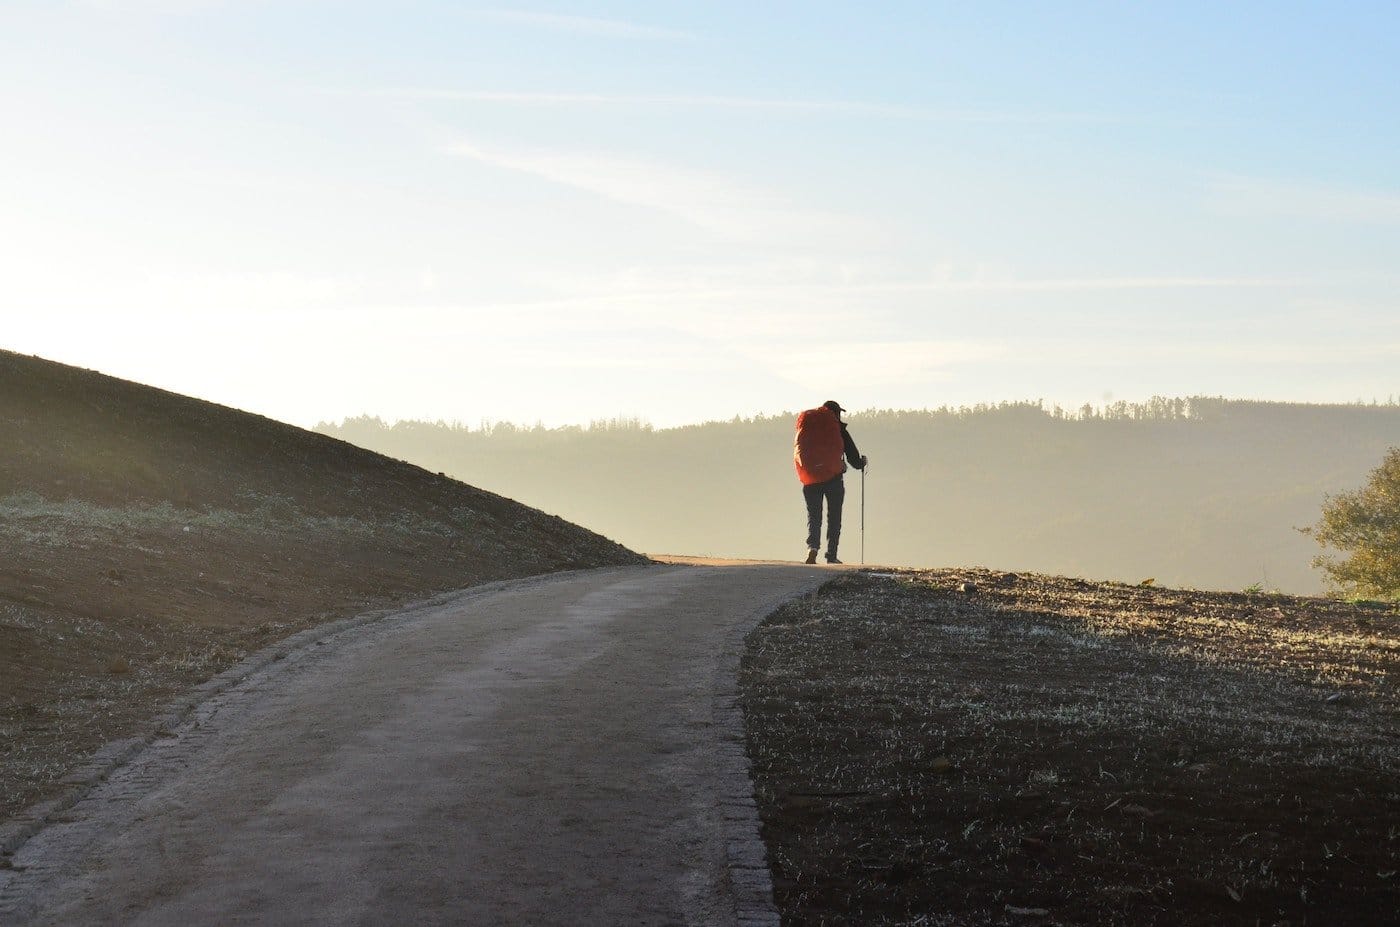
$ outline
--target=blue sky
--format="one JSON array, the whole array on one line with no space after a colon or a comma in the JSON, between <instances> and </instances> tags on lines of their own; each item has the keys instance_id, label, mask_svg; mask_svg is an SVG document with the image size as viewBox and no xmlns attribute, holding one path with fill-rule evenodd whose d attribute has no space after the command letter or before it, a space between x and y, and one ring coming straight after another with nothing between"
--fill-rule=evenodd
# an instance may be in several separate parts
<instances>
[{"instance_id":1,"label":"blue sky","mask_svg":"<svg viewBox=\"0 0 1400 927\"><path fill-rule=\"evenodd\" d=\"M666 3L492 4L226 0L0 3L0 110L10 131L0 154L0 344L306 424L349 415L566 423L628 414L664 425L805 407L834 396L851 408L918 407L1030 398L1070 405L1166 393L1340 402L1400 395L1400 8L1392 4Z\"/></svg>"}]
</instances>

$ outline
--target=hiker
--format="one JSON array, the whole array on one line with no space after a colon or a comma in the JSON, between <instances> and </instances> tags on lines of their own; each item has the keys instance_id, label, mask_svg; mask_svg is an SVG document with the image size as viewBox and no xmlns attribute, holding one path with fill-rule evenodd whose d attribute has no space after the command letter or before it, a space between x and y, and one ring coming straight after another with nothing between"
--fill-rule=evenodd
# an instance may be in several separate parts
<instances>
[{"instance_id":1,"label":"hiker","mask_svg":"<svg viewBox=\"0 0 1400 927\"><path fill-rule=\"evenodd\" d=\"M828 515L826 563L839 564L837 552L841 530L842 512L845 490L843 476L848 464L861 471L867 466L868 458L860 454L841 416L845 410L833 399L818 407L803 412L798 416L794 449L794 461L806 503L808 527L806 564L815 564L819 550L822 522L822 502L826 501Z\"/></svg>"}]
</instances>

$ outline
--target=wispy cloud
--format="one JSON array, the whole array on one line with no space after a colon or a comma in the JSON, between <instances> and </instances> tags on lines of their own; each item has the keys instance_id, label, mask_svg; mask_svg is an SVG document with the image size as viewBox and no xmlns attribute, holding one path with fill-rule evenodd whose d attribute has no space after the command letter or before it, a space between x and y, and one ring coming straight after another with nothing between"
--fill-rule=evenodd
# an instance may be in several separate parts
<instances>
[{"instance_id":1,"label":"wispy cloud","mask_svg":"<svg viewBox=\"0 0 1400 927\"><path fill-rule=\"evenodd\" d=\"M1057 363L1087 368L1096 367L1133 369L1145 365L1168 365L1184 370L1203 367L1295 367L1356 365L1400 359L1400 341L1379 341L1364 345L1284 342L1236 343L1209 343L1180 331L1170 339L1154 341L1143 338L1127 341L1108 340L1092 345L1075 342L1017 342L1005 352L1003 359L1031 365L1052 356Z\"/></svg>"},{"instance_id":2,"label":"wispy cloud","mask_svg":"<svg viewBox=\"0 0 1400 927\"><path fill-rule=\"evenodd\" d=\"M774 235L807 235L848 226L849 220L787 204L763 190L744 185L716 173L609 155L561 150L516 150L484 147L464 141L447 147L450 152L479 162L540 177L551 182L600 196L614 202L656 210L725 236L747 241Z\"/></svg>"},{"instance_id":3,"label":"wispy cloud","mask_svg":"<svg viewBox=\"0 0 1400 927\"><path fill-rule=\"evenodd\" d=\"M1224 177L1211 182L1208 187L1210 197L1218 209L1233 214L1294 217L1377 224L1400 223L1400 192L1389 190L1365 190L1331 187L1312 184L1293 184L1247 177Z\"/></svg>"},{"instance_id":4,"label":"wispy cloud","mask_svg":"<svg viewBox=\"0 0 1400 927\"><path fill-rule=\"evenodd\" d=\"M1230 277L1107 276L1097 277L1019 279L955 279L913 282L903 282L861 285L850 289L870 293L929 292L1069 292L1082 291L1259 288L1294 286L1300 281L1277 278Z\"/></svg>"},{"instance_id":5,"label":"wispy cloud","mask_svg":"<svg viewBox=\"0 0 1400 927\"><path fill-rule=\"evenodd\" d=\"M694 38L693 34L680 30L612 19L559 14L545 12L496 9L479 9L470 12L477 17L510 24L579 34L636 39L679 39Z\"/></svg>"},{"instance_id":6,"label":"wispy cloud","mask_svg":"<svg viewBox=\"0 0 1400 927\"><path fill-rule=\"evenodd\" d=\"M195 13L231 5L232 0L77 0L76 6L113 14L166 15L181 15Z\"/></svg>"},{"instance_id":7,"label":"wispy cloud","mask_svg":"<svg viewBox=\"0 0 1400 927\"><path fill-rule=\"evenodd\" d=\"M582 305L595 301L649 305L660 301L696 301L728 303L750 300L791 300L809 306L822 302L848 304L851 299L884 295L949 293L953 294L1054 293L1172 290L1187 289L1254 289L1287 288L1307 285L1308 281L1300 278L1198 277L1138 276L1016 279L961 279L848 283L831 281L815 283L776 283L728 284L722 283L670 286L652 280L639 287L620 281L598 294L571 300L551 301L551 305L577 302Z\"/></svg>"},{"instance_id":8,"label":"wispy cloud","mask_svg":"<svg viewBox=\"0 0 1400 927\"><path fill-rule=\"evenodd\" d=\"M1147 367L1183 370L1220 369L1282 370L1387 363L1400 358L1400 343L1389 341L1359 347L1353 344L1318 345L1280 342L1252 344L1205 344L1184 334L1177 340L1165 343L1109 342L1088 346L1078 342L1054 342L1022 337L885 341L847 341L837 345L794 344L791 340L776 340L752 345L748 352L753 359L787 380L816 391L861 393L887 386L946 382L975 371L981 374L1011 368L1032 369L1047 363L1087 370L1120 371Z\"/></svg>"},{"instance_id":9,"label":"wispy cloud","mask_svg":"<svg viewBox=\"0 0 1400 927\"><path fill-rule=\"evenodd\" d=\"M696 94L615 94L574 92L466 90L443 88L387 88L370 92L372 96L391 99L439 101L543 107L635 107L743 110L856 116L936 122L980 124L1112 123L1126 121L1116 115L1054 111L1026 111L954 107L946 108L874 101L797 99Z\"/></svg>"},{"instance_id":10,"label":"wispy cloud","mask_svg":"<svg viewBox=\"0 0 1400 927\"><path fill-rule=\"evenodd\" d=\"M987 341L953 340L917 340L913 341L848 341L833 345L829 340L822 345L770 343L753 346L749 352L755 362L763 365L785 380L815 391L843 391L859 385L864 389L896 384L930 383L948 379L954 375L951 368L994 361L1008 354L1007 346Z\"/></svg>"}]
</instances>

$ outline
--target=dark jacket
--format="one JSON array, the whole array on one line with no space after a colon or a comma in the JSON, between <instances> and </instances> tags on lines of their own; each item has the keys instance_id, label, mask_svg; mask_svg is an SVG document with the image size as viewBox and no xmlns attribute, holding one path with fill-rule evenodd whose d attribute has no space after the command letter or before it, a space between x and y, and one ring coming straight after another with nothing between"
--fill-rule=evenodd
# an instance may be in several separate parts
<instances>
[{"instance_id":1,"label":"dark jacket","mask_svg":"<svg viewBox=\"0 0 1400 927\"><path fill-rule=\"evenodd\" d=\"M851 467L855 469L860 470L864 468L864 464L861 458L861 455L854 441L850 435L846 423L841 422L840 426L844 449L845 456Z\"/></svg>"}]
</instances>

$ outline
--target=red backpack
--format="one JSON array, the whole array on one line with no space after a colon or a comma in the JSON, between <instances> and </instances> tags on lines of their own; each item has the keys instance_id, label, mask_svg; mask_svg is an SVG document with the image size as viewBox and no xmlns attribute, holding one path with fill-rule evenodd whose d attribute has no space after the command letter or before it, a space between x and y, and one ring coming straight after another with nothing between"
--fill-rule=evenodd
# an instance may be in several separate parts
<instances>
[{"instance_id":1,"label":"red backpack","mask_svg":"<svg viewBox=\"0 0 1400 927\"><path fill-rule=\"evenodd\" d=\"M805 486L828 481L845 472L844 444L839 421L835 412L824 406L804 411L797 417L794 447L794 461L798 477Z\"/></svg>"}]
</instances>

